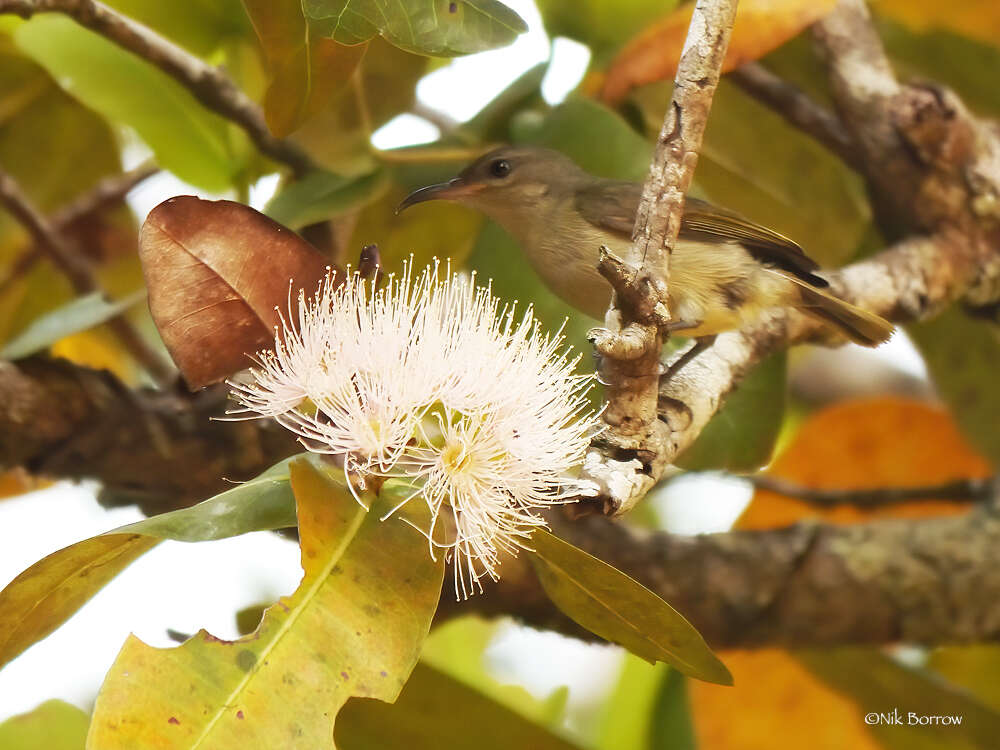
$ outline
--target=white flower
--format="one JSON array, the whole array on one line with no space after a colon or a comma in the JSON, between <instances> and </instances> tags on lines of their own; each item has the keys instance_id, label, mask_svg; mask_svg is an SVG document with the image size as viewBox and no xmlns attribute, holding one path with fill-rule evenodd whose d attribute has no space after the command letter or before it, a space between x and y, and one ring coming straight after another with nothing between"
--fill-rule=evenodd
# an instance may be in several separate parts
<instances>
[{"instance_id":1,"label":"white flower","mask_svg":"<svg viewBox=\"0 0 1000 750\"><path fill-rule=\"evenodd\" d=\"M577 361L563 351L561 336L543 335L530 309L519 317L473 279L440 271L437 265L412 279L409 268L378 290L350 273L338 286L331 275L312 298L301 296L294 324L284 323L274 350L260 353L249 382L231 385L244 414L272 417L298 435L308 450L343 456L345 470L359 477L404 478L416 489L402 504L421 498L431 512L431 527L424 530L432 551L443 546L454 563L456 592L468 597L487 575L496 581L501 552L514 554L528 543L532 530L546 523L536 511L586 492L585 485L571 476L599 425L586 397L593 378L573 374Z\"/></svg>"}]
</instances>

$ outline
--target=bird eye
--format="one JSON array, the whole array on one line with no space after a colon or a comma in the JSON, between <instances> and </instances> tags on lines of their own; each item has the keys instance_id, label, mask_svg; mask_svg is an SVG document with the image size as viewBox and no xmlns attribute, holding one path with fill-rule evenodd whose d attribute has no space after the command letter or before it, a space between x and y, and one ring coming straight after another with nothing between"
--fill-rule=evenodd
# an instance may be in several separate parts
<instances>
[{"instance_id":1,"label":"bird eye","mask_svg":"<svg viewBox=\"0 0 1000 750\"><path fill-rule=\"evenodd\" d=\"M511 172L511 167L508 161L503 159L494 160L490 165L490 171L493 176L500 178L506 177Z\"/></svg>"}]
</instances>

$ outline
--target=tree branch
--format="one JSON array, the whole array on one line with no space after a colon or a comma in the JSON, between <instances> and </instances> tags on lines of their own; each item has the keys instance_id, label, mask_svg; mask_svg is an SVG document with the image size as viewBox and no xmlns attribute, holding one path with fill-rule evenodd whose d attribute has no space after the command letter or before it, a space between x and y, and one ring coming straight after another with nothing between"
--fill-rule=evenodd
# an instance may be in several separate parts
<instances>
[{"instance_id":1,"label":"tree branch","mask_svg":"<svg viewBox=\"0 0 1000 750\"><path fill-rule=\"evenodd\" d=\"M887 643L902 640L927 643L1000 640L1000 517L986 506L965 516L928 520L887 521L848 526L805 524L783 529L733 532L690 537L644 531L596 515L571 522L560 511L549 514L554 532L643 582L689 618L715 647L802 646ZM23 464L34 473L60 477L100 479L107 493L141 505L146 512L161 512L199 500L230 486L225 481L249 479L268 466L301 449L288 432L266 420L230 422L209 419L224 412L226 387L214 387L197 394L142 390L132 394L110 374L47 358L31 358L15 363L0 363L0 461L5 466ZM514 615L530 624L590 638L552 606L523 556L504 562L501 584L461 605L443 596L440 618L471 613ZM161 424L164 440L153 442L136 414L136 401Z\"/></svg>"},{"instance_id":2,"label":"tree branch","mask_svg":"<svg viewBox=\"0 0 1000 750\"><path fill-rule=\"evenodd\" d=\"M738 531L689 537L638 530L596 515L576 522L553 518L554 531L564 538L631 575L674 606L695 625L710 644L717 648L799 647L906 642L926 644L1000 642L1000 517L986 509L961 516L928 520L896 520L844 526L805 524L765 531ZM488 614L515 613L533 625L580 635L580 631L549 604L535 579L522 567L528 564L520 559L504 565L502 583L460 606L443 598L439 616L468 613L471 607Z\"/></svg>"},{"instance_id":3,"label":"tree branch","mask_svg":"<svg viewBox=\"0 0 1000 750\"><path fill-rule=\"evenodd\" d=\"M23 466L35 474L75 479L92 478L101 481L108 496L121 499L114 504L137 503L149 515L192 504L232 486L230 482L250 479L277 461L302 449L289 432L268 421L212 421L225 413L228 388L217 385L195 394L147 389L132 392L108 372L91 370L62 360L34 357L13 363L0 361L0 467Z\"/></svg>"},{"instance_id":4,"label":"tree branch","mask_svg":"<svg viewBox=\"0 0 1000 750\"><path fill-rule=\"evenodd\" d=\"M697 0L675 79L673 96L665 118L638 209L629 258L617 259L604 250L598 267L615 289L605 328L592 331L591 339L602 358L601 381L607 384L607 404L603 417L609 428L599 437L584 466L585 475L601 486L605 513L619 515L631 509L657 481L665 468L666 431L657 417L658 384L662 370L659 358L670 317L668 306L669 258L679 232L685 195L691 183L708 116L736 14L736 0Z\"/></svg>"},{"instance_id":5,"label":"tree branch","mask_svg":"<svg viewBox=\"0 0 1000 750\"><path fill-rule=\"evenodd\" d=\"M67 276L75 290L80 294L84 294L100 291L100 287L84 258L72 249L55 228L29 201L15 180L0 169L0 202L31 234L39 248L50 257L57 269ZM157 382L165 383L173 376L174 370L159 353L153 350L125 317L117 316L106 323L129 352Z\"/></svg>"},{"instance_id":6,"label":"tree branch","mask_svg":"<svg viewBox=\"0 0 1000 750\"><path fill-rule=\"evenodd\" d=\"M299 175L312 168L309 157L293 145L272 137L260 108L248 97L222 72L148 29L96 0L0 0L0 13L12 13L27 19L37 13L56 12L71 16L76 22L151 63L183 85L207 108L240 126L249 136L261 152L290 167Z\"/></svg>"},{"instance_id":7,"label":"tree branch","mask_svg":"<svg viewBox=\"0 0 1000 750\"><path fill-rule=\"evenodd\" d=\"M757 62L749 62L729 73L730 79L747 93L773 110L791 124L817 141L857 171L861 171L863 163L853 140L838 117L820 105L799 88L782 79Z\"/></svg>"},{"instance_id":8,"label":"tree branch","mask_svg":"<svg viewBox=\"0 0 1000 750\"><path fill-rule=\"evenodd\" d=\"M996 478L965 478L930 486L833 489L806 487L781 478L763 474L746 477L756 489L771 492L824 508L848 505L865 509L881 508L888 505L925 500L940 500L958 502L985 502L996 497Z\"/></svg>"},{"instance_id":9,"label":"tree branch","mask_svg":"<svg viewBox=\"0 0 1000 750\"><path fill-rule=\"evenodd\" d=\"M816 39L827 63L838 111L860 152L873 202L884 230L894 237L915 233L871 259L826 275L835 294L897 323L928 318L959 299L976 307L1000 300L1000 138L997 131L974 119L954 95L928 86L900 86L895 79L862 0L842 0L832 13L814 27ZM670 427L665 459L670 462L686 449L754 365L772 352L796 343L839 343L825 327L793 310L776 310L752 328L720 335L714 345L661 385L660 416Z\"/></svg>"},{"instance_id":10,"label":"tree branch","mask_svg":"<svg viewBox=\"0 0 1000 750\"><path fill-rule=\"evenodd\" d=\"M75 223L97 214L107 207L115 205L126 197L129 192L146 179L159 172L159 168L150 161L131 170L110 176L100 181L92 188L62 207L49 217L49 221L54 231L62 236ZM0 296L4 293L11 283L30 271L45 254L37 245L33 245L14 260L6 275L0 281Z\"/></svg>"}]
</instances>

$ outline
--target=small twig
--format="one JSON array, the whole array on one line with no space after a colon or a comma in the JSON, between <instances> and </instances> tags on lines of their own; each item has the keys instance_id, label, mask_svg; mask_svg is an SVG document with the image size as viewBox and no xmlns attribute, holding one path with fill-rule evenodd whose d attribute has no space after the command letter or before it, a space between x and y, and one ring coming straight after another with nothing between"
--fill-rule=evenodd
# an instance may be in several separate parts
<instances>
[{"instance_id":1,"label":"small twig","mask_svg":"<svg viewBox=\"0 0 1000 750\"><path fill-rule=\"evenodd\" d=\"M274 138L269 131L261 109L235 85L224 73L150 30L96 0L0 0L0 13L12 13L27 19L37 13L58 12L70 16L77 22L149 62L182 84L204 106L235 123L245 130L261 152L290 167L299 175L313 166L308 156L290 143Z\"/></svg>"},{"instance_id":2,"label":"small twig","mask_svg":"<svg viewBox=\"0 0 1000 750\"><path fill-rule=\"evenodd\" d=\"M776 75L757 62L748 62L732 72L729 77L747 93L773 110L791 124L823 145L853 169L860 171L864 166L855 144L844 125L836 115L819 104L800 89Z\"/></svg>"},{"instance_id":3,"label":"small twig","mask_svg":"<svg viewBox=\"0 0 1000 750\"><path fill-rule=\"evenodd\" d=\"M33 205L12 177L0 170L0 202L31 235L40 249L52 260L54 265L68 278L78 294L86 294L101 290L89 266L83 258L75 252L55 228ZM155 350L151 348L126 318L120 316L107 321L108 325L126 348L157 382L166 384L172 376L173 370Z\"/></svg>"},{"instance_id":4,"label":"small twig","mask_svg":"<svg viewBox=\"0 0 1000 750\"><path fill-rule=\"evenodd\" d=\"M148 162L126 172L108 177L98 183L90 190L82 194L50 216L49 221L56 232L62 234L74 223L99 212L103 209L120 201L137 185L160 171L152 162ZM15 259L8 272L0 282L0 297L4 294L11 284L29 272L44 256L43 251L34 244Z\"/></svg>"},{"instance_id":5,"label":"small twig","mask_svg":"<svg viewBox=\"0 0 1000 750\"><path fill-rule=\"evenodd\" d=\"M162 170L151 161L147 161L133 169L102 179L90 189L60 208L50 216L50 221L55 228L60 231L84 217L97 213L106 207L120 202L139 184Z\"/></svg>"},{"instance_id":6,"label":"small twig","mask_svg":"<svg viewBox=\"0 0 1000 750\"><path fill-rule=\"evenodd\" d=\"M847 505L868 509L894 504L925 500L935 500L959 502L987 502L994 498L997 488L996 478L970 478L954 480L936 485L908 487L884 487L864 489L825 489L808 487L773 476L759 474L747 478L756 489L763 490L804 501L821 507L831 507Z\"/></svg>"},{"instance_id":7,"label":"small twig","mask_svg":"<svg viewBox=\"0 0 1000 750\"><path fill-rule=\"evenodd\" d=\"M609 384L604 418L609 428L598 438L584 465L585 474L602 487L605 514L619 515L631 509L662 475L670 427L657 414L659 377L662 373L660 354L670 318L668 307L669 258L679 232L685 195L691 183L714 93L719 79L736 13L737 0L697 0L676 75L673 97L665 117L637 213L632 246L627 258L617 259L604 251L598 268L615 290L606 322L609 328L591 331L591 339L602 358L601 381Z\"/></svg>"}]
</instances>

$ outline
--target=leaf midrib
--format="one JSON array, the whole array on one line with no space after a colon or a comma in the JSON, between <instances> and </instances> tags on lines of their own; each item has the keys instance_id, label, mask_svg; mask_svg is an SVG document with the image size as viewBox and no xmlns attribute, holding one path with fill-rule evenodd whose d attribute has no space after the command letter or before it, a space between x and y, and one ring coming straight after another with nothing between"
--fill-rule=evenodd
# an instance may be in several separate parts
<instances>
[{"instance_id":1,"label":"leaf midrib","mask_svg":"<svg viewBox=\"0 0 1000 750\"><path fill-rule=\"evenodd\" d=\"M639 628L617 611L609 606L593 592L582 584L563 567L536 552L537 556L543 563L560 571L564 574L566 580L576 587L600 606L633 631L640 639L648 641L680 663L695 672L700 672L695 665L682 658L670 649L665 647L657 640L643 633Z\"/></svg>"},{"instance_id":2,"label":"leaf midrib","mask_svg":"<svg viewBox=\"0 0 1000 750\"><path fill-rule=\"evenodd\" d=\"M223 702L219 703L219 708L206 725L201 733L190 746L193 750L201 745L218 723L226 712L226 708L230 706L246 687L250 680L258 675L268 656L279 643L315 596L318 590L329 578L333 569L341 560L356 537L367 515L367 511L359 506L356 513L340 543L321 570L317 572L315 580L302 595L299 604L292 609L264 650L258 655L255 667L248 671Z\"/></svg>"}]
</instances>

